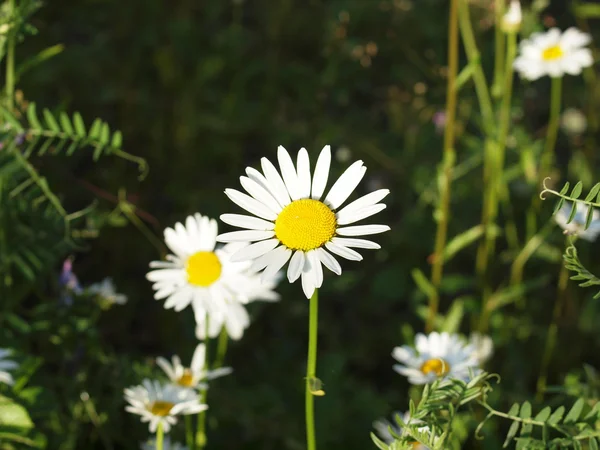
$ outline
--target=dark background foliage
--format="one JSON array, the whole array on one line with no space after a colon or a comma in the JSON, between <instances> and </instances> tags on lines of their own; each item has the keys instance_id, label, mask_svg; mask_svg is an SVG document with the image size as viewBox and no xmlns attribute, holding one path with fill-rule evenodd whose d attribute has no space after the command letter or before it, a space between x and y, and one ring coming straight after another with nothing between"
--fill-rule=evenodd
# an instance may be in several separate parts
<instances>
[{"instance_id":1,"label":"dark background foliage","mask_svg":"<svg viewBox=\"0 0 600 450\"><path fill-rule=\"evenodd\" d=\"M314 161L322 146L330 143L337 156L333 169L336 177L355 159L364 159L369 171L357 194L381 187L389 188L388 208L376 218L393 230L377 238L383 250L367 253L362 263L345 263L342 278L328 274L321 295L318 374L325 384L326 396L317 400L318 439L322 448L373 449L369 434L373 420L408 407L408 383L392 371L391 348L405 343L424 326L418 312L426 300L415 289L410 273L416 266L428 274L435 230L433 206L437 198L435 178L441 155L441 133L431 118L445 106L447 2L439 0L214 0L210 1L182 0L52 0L32 19L39 32L17 48L17 60L59 42L65 51L19 80L26 99L56 110L81 111L84 117L101 117L123 133L125 150L148 159L150 175L140 183L135 165L106 156L96 163L83 151L72 157L42 158L35 162L70 212L100 200L86 227L115 206L119 189L125 187L129 201L139 208L147 225L157 234L196 211L213 217L238 210L222 193L226 187L237 187L245 166L257 166L262 155L274 160L278 144L293 152L305 145ZM149 261L159 258L156 250L131 223L103 227L98 238L80 243L73 269L84 285L111 275L130 303L103 313L82 302L57 308L57 265L16 310L17 316L36 326L27 333L9 329L5 333L20 351L33 357L23 371L32 374L28 385L43 387L26 390L34 420L52 449L136 448L147 432L136 416L125 414L122 389L159 370L152 366L154 356L176 354L189 359L196 344L192 312L174 313L153 300L150 284L145 279ZM251 305L253 323L242 340L231 344L226 361L235 369L234 375L214 382L209 392L209 449L304 449L303 385L308 304L297 285L282 283L280 303ZM508 307L491 322L497 351L489 369L502 374L502 396L498 395L498 409L532 396L554 292L561 238L558 230L551 239L554 258L532 261L530 277L549 277L528 296L526 311ZM573 296L550 381L560 384L566 371L580 368L582 362L597 363L597 335L591 325L597 312L586 304L593 293L585 291ZM470 314L478 311L480 290L474 276L474 247L453 258L443 285L442 312L458 297L467 296L462 331L470 331ZM478 166L454 184L451 237L479 223L481 172ZM547 81L517 87L514 117L534 136L543 134L548 108ZM459 161L477 161L482 150L480 136L466 123L476 107L470 88L462 90L457 133L467 139L458 146ZM484 63L489 69L493 60L492 2L478 1L474 11ZM584 80L570 77L566 82L565 104L584 108L594 95L583 96ZM525 183L516 183L517 221L534 190ZM559 1L545 15L565 27L575 23ZM497 283L505 282L512 254L505 254L495 262ZM558 150L568 155L586 149L561 135ZM80 393L87 392L100 417L94 421ZM493 425L488 426L485 448L498 448ZM577 321L582 307L586 305L587 327ZM520 159L514 146L508 158L513 164ZM543 217L549 217L551 205L544 204Z\"/></svg>"}]
</instances>

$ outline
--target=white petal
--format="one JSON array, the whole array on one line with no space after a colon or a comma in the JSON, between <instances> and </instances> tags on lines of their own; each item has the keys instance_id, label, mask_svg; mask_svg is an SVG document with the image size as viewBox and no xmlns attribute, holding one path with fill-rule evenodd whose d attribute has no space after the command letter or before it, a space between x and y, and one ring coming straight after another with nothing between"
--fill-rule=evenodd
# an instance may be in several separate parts
<instances>
[{"instance_id":1,"label":"white petal","mask_svg":"<svg viewBox=\"0 0 600 450\"><path fill-rule=\"evenodd\" d=\"M277 239L269 239L271 240L262 241L252 244L238 251L231 256L231 262L238 262L253 259L263 255L272 250L280 244L280 241Z\"/></svg>"},{"instance_id":2,"label":"white petal","mask_svg":"<svg viewBox=\"0 0 600 450\"><path fill-rule=\"evenodd\" d=\"M299 187L297 175L293 162L289 154L283 146L279 146L278 149L277 156L282 176L290 196L293 201L299 199Z\"/></svg>"},{"instance_id":3,"label":"white petal","mask_svg":"<svg viewBox=\"0 0 600 450\"><path fill-rule=\"evenodd\" d=\"M280 205L284 207L291 202L287 189L283 180L273 164L266 158L261 158L261 166L268 182L271 188L270 192L275 196Z\"/></svg>"},{"instance_id":4,"label":"white petal","mask_svg":"<svg viewBox=\"0 0 600 450\"><path fill-rule=\"evenodd\" d=\"M356 211L372 205L376 204L388 195L390 191L387 189L381 189L368 194L367 194L352 202L346 206L338 212L338 216L346 214L352 211Z\"/></svg>"},{"instance_id":5,"label":"white petal","mask_svg":"<svg viewBox=\"0 0 600 450\"><path fill-rule=\"evenodd\" d=\"M218 242L222 242L223 243L227 242L250 241L258 241L270 238L274 236L275 232L272 230L245 230L241 231L238 231L220 234L217 238Z\"/></svg>"},{"instance_id":6,"label":"white petal","mask_svg":"<svg viewBox=\"0 0 600 450\"><path fill-rule=\"evenodd\" d=\"M263 282L270 279L274 277L279 270L284 266L291 257L292 251L284 246L281 246L269 253L271 256L271 261L262 274L261 279Z\"/></svg>"},{"instance_id":7,"label":"white petal","mask_svg":"<svg viewBox=\"0 0 600 450\"><path fill-rule=\"evenodd\" d=\"M358 225L360 226L342 227L337 229L336 233L342 236L356 236L376 234L391 230L390 227L386 225Z\"/></svg>"},{"instance_id":8,"label":"white petal","mask_svg":"<svg viewBox=\"0 0 600 450\"><path fill-rule=\"evenodd\" d=\"M199 343L196 348L193 355L190 367L193 372L197 372L203 369L205 365L206 353L206 348L204 343Z\"/></svg>"},{"instance_id":9,"label":"white petal","mask_svg":"<svg viewBox=\"0 0 600 450\"><path fill-rule=\"evenodd\" d=\"M334 210L340 207L343 203L352 193L364 176L366 169L363 165L363 162L359 160L352 164L337 180L325 198L324 203L328 204Z\"/></svg>"},{"instance_id":10,"label":"white petal","mask_svg":"<svg viewBox=\"0 0 600 450\"><path fill-rule=\"evenodd\" d=\"M327 242L325 245L328 250L337 255L349 260L360 261L364 258L357 252L341 245L331 242Z\"/></svg>"},{"instance_id":11,"label":"white petal","mask_svg":"<svg viewBox=\"0 0 600 450\"><path fill-rule=\"evenodd\" d=\"M301 148L297 156L297 173L299 194L299 198L309 198L311 194L311 184L310 165L310 161L308 153L305 148Z\"/></svg>"},{"instance_id":12,"label":"white petal","mask_svg":"<svg viewBox=\"0 0 600 450\"><path fill-rule=\"evenodd\" d=\"M357 222L378 213L379 212L386 208L386 204L379 204L373 205L362 208L358 210L347 212L343 214L341 212L337 214L337 221L338 225L345 225Z\"/></svg>"},{"instance_id":13,"label":"white petal","mask_svg":"<svg viewBox=\"0 0 600 450\"><path fill-rule=\"evenodd\" d=\"M249 178L256 182L261 186L267 190L278 202L282 209L285 205L281 204L277 198L275 194L275 189L269 182L263 174L259 171L250 167L246 167L246 173Z\"/></svg>"},{"instance_id":14,"label":"white petal","mask_svg":"<svg viewBox=\"0 0 600 450\"><path fill-rule=\"evenodd\" d=\"M269 191L268 191L257 182L247 177L240 177L240 182L243 188L254 198L268 207L272 211L278 214L281 210L281 207Z\"/></svg>"},{"instance_id":15,"label":"white petal","mask_svg":"<svg viewBox=\"0 0 600 450\"><path fill-rule=\"evenodd\" d=\"M327 183L331 160L331 150L329 145L326 145L322 150L318 158L313 176L311 198L319 200L323 194Z\"/></svg>"},{"instance_id":16,"label":"white petal","mask_svg":"<svg viewBox=\"0 0 600 450\"><path fill-rule=\"evenodd\" d=\"M274 230L274 223L261 219L251 216L235 214L223 214L219 217L222 221L232 226L254 230Z\"/></svg>"},{"instance_id":17,"label":"white petal","mask_svg":"<svg viewBox=\"0 0 600 450\"><path fill-rule=\"evenodd\" d=\"M311 270L313 273L316 288L321 288L323 281L323 272L320 260L316 252L314 250L307 252L306 257L310 262Z\"/></svg>"},{"instance_id":18,"label":"white petal","mask_svg":"<svg viewBox=\"0 0 600 450\"><path fill-rule=\"evenodd\" d=\"M303 272L301 277L302 287L304 293L308 300L311 298L315 290L315 286L312 274L309 272Z\"/></svg>"},{"instance_id":19,"label":"white petal","mask_svg":"<svg viewBox=\"0 0 600 450\"><path fill-rule=\"evenodd\" d=\"M319 248L315 250L320 260L326 267L337 275L341 275L342 271L341 267L337 260L329 253L322 248Z\"/></svg>"},{"instance_id":20,"label":"white petal","mask_svg":"<svg viewBox=\"0 0 600 450\"><path fill-rule=\"evenodd\" d=\"M376 249L380 249L381 247L380 245L374 242L367 240L350 238L346 238L334 237L331 242L347 247L353 248Z\"/></svg>"},{"instance_id":21,"label":"white petal","mask_svg":"<svg viewBox=\"0 0 600 450\"><path fill-rule=\"evenodd\" d=\"M298 279L302 272L305 262L305 253L301 250L297 250L291 258L290 263L288 267L287 276L290 283L294 282Z\"/></svg>"},{"instance_id":22,"label":"white petal","mask_svg":"<svg viewBox=\"0 0 600 450\"><path fill-rule=\"evenodd\" d=\"M225 194L235 203L247 211L264 219L270 220L274 220L277 218L277 214L270 209L264 204L249 196L233 189L226 189Z\"/></svg>"},{"instance_id":23,"label":"white petal","mask_svg":"<svg viewBox=\"0 0 600 450\"><path fill-rule=\"evenodd\" d=\"M592 39L590 35L581 31L574 27L572 27L564 31L560 39L560 45L563 50L573 50L579 48L584 47L591 43Z\"/></svg>"}]
</instances>

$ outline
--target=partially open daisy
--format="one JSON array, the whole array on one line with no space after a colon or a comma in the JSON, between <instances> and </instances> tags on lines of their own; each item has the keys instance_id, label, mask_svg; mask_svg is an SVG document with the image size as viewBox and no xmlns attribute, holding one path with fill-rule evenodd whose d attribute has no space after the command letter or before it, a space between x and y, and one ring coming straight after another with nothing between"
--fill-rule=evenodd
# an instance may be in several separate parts
<instances>
[{"instance_id":1,"label":"partially open daisy","mask_svg":"<svg viewBox=\"0 0 600 450\"><path fill-rule=\"evenodd\" d=\"M219 218L227 223L247 230L221 234L216 239L221 242L250 241L254 243L236 252L231 258L236 261L253 260L253 269L264 270L263 277L270 278L290 260L287 275L291 283L301 277L303 290L307 298L311 297L315 289L321 286L323 281L322 264L336 274L341 274L341 266L332 254L351 260L360 261L363 257L352 248L380 249L379 245L372 241L355 238L359 236L375 234L390 230L387 225L369 225L347 226L373 215L385 208L385 204L379 203L390 191L386 189L381 189L364 196L340 209L362 179L366 171L362 161L355 162L342 174L323 199L328 178L331 159L330 146L324 147L318 158L312 180L308 152L303 148L298 152L296 167L287 151L281 145L278 149L279 172L267 158L260 159L263 173L250 167L246 169L247 177L240 177L241 185L248 194L232 189L225 189L226 195L235 203L253 215L224 214Z\"/></svg>"},{"instance_id":2,"label":"partially open daisy","mask_svg":"<svg viewBox=\"0 0 600 450\"><path fill-rule=\"evenodd\" d=\"M565 202L559 211L555 215L555 220L560 227L563 228L565 234L571 235L575 235L585 240L592 242L596 240L600 234L600 212L598 209L594 209L592 213L592 220L589 227L585 230L586 219L589 212L589 206L579 202L576 206L577 210L572 221L568 223L574 204L567 202Z\"/></svg>"},{"instance_id":3,"label":"partially open daisy","mask_svg":"<svg viewBox=\"0 0 600 450\"><path fill-rule=\"evenodd\" d=\"M17 368L19 364L7 358L12 354L11 350L5 349L0 349L0 383L4 383L10 385L12 385L14 382L12 375L7 371Z\"/></svg>"},{"instance_id":4,"label":"partially open daisy","mask_svg":"<svg viewBox=\"0 0 600 450\"><path fill-rule=\"evenodd\" d=\"M128 388L124 390L125 398L129 405L124 409L131 413L140 415L142 422L149 422L149 432L155 433L159 424L162 424L164 433L168 433L170 429L177 421L177 416L181 415L196 414L207 409L208 406L200 403L196 392L190 389L183 389L175 385L168 384L163 385L157 381L152 381L145 379L142 384L134 387Z\"/></svg>"},{"instance_id":5,"label":"partially open daisy","mask_svg":"<svg viewBox=\"0 0 600 450\"><path fill-rule=\"evenodd\" d=\"M165 308L173 308L177 311L181 311L191 303L197 319L207 312L211 314L226 311L226 302L247 302L255 299L249 293L257 294L253 287L256 283L256 271L250 269L250 263L231 262L231 255L242 246L237 243L216 248L217 222L199 214L187 217L185 225L178 223L172 228L167 228L164 233L167 246L175 253L167 256L167 261L154 261L149 266L154 269L147 274L147 279L154 282L155 299L165 299ZM259 294L272 295L263 291Z\"/></svg>"},{"instance_id":6,"label":"partially open daisy","mask_svg":"<svg viewBox=\"0 0 600 450\"><path fill-rule=\"evenodd\" d=\"M465 380L469 379L471 370L476 374L479 367L474 348L463 341L459 335L453 334L432 332L427 336L420 333L415 337L416 351L408 346L395 347L391 355L400 363L393 366L394 370L402 375L407 376L410 383L418 385L431 383L437 379L453 378Z\"/></svg>"},{"instance_id":7,"label":"partially open daisy","mask_svg":"<svg viewBox=\"0 0 600 450\"><path fill-rule=\"evenodd\" d=\"M553 77L561 77L565 74L578 75L582 72L582 69L591 66L594 62L590 48L585 48L591 41L590 35L573 27L568 29L563 34L558 28L553 28L544 33L533 33L530 38L522 41L520 45L520 53L514 62L514 67L525 79L534 80L546 75Z\"/></svg>"},{"instance_id":8,"label":"partially open daisy","mask_svg":"<svg viewBox=\"0 0 600 450\"><path fill-rule=\"evenodd\" d=\"M206 358L206 349L205 344L201 343L195 349L190 366L188 367L182 365L181 360L177 355L173 355L171 364L167 359L160 357L156 359L157 364L162 368L171 382L183 388L194 389L203 389L207 387L205 383L202 382L230 374L233 370L230 368L221 368L213 370L206 370L205 366Z\"/></svg>"},{"instance_id":9,"label":"partially open daisy","mask_svg":"<svg viewBox=\"0 0 600 450\"><path fill-rule=\"evenodd\" d=\"M470 336L469 342L468 342L473 349L474 353L474 357L477 361L480 366L484 365L491 357L493 353L494 347L491 337L482 334L478 332L473 332Z\"/></svg>"}]
</instances>

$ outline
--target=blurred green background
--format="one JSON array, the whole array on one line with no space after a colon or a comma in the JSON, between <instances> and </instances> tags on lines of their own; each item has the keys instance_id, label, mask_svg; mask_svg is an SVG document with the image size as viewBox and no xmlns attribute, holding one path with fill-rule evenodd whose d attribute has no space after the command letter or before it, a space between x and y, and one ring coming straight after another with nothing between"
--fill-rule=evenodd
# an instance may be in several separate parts
<instances>
[{"instance_id":1,"label":"blurred green background","mask_svg":"<svg viewBox=\"0 0 600 450\"><path fill-rule=\"evenodd\" d=\"M101 117L124 134L124 149L149 161L150 175L140 183L135 165L105 156L96 165L85 151L72 157L42 158L35 162L71 212L100 200L87 225L115 207L118 190L125 187L129 201L141 209L146 223L156 234L196 211L214 217L239 210L222 193L227 186L237 188L245 166L257 166L262 155L274 161L278 144L293 152L306 146L313 161L324 144L331 144L335 155L332 179L356 159L364 160L369 171L355 196L382 187L391 189L387 209L375 218L393 230L376 238L383 250L364 253L362 263L345 262L341 278L328 273L321 294L318 375L325 383L326 397L316 399L319 447L352 450L374 448L369 436L372 420L408 408L408 382L392 371L392 348L409 342L413 332L422 332L421 310L426 300L415 288L410 271L416 267L428 274L435 230L436 173L441 154L443 129L432 119L444 109L446 82L447 0L124 0L51 0L32 20L40 32L17 47L17 60L54 44L64 44L64 51L21 79L17 88L41 106L80 112L85 118ZM192 311L169 312L153 299L150 283L145 280L149 262L159 258L157 251L131 223L103 227L98 238L88 241L75 255L74 271L84 286L110 275L130 302L98 315L98 326L90 326L88 306L77 303L68 311L56 309L58 264L16 313L27 321L41 320L36 304L47 302L44 319L57 339L48 339L48 332L22 334L9 330L4 333L42 365L31 364L30 385L43 387L30 393L32 419L47 436L49 449L131 449L147 437L147 427L125 412L121 390L160 370L152 365L154 356L177 354L188 360L196 344ZM280 303L250 305L253 322L241 341L232 343L226 359L235 374L214 382L209 392L209 449L301 450L305 447L303 398L308 304L299 286L283 283ZM506 409L512 400L522 400L533 393L554 290L563 237L557 229L546 251L528 266L529 279L543 281L528 295L526 312L509 306L493 318L492 333L498 350L489 368L503 375L495 404ZM477 122L475 96L470 86L460 93L458 161L468 169L454 185L450 237L480 223L482 138L472 124ZM597 307L589 301L594 292L576 291L562 330L564 340L552 367L551 383L561 384L567 370L581 368L582 362L598 363ZM443 287L442 312L460 297L466 311L460 330L470 331L470 313L478 311L480 289L474 276L474 245L449 262ZM514 116L519 128L514 137L530 146L547 120L549 82L517 85ZM485 67L493 62L493 1L473 1L473 14ZM597 107L598 89L579 78L565 79L565 105L584 109ZM530 29L556 21L563 29L575 23L564 2L556 1ZM591 131L587 140L574 141L561 133L558 154L587 156L598 135ZM536 189L518 179L512 185L518 224L524 224L523 212ZM513 255L500 253L495 265L497 283L505 281ZM487 439L481 448L500 448L493 423L484 429ZM95 424L79 394L87 391L100 417ZM595 165L585 163L576 176L593 178ZM510 148L509 163L519 165L519 141ZM586 264L596 246L580 251ZM542 213L545 219L552 213L549 201ZM578 320L584 307L587 325ZM567 335L579 344L571 348Z\"/></svg>"}]
</instances>

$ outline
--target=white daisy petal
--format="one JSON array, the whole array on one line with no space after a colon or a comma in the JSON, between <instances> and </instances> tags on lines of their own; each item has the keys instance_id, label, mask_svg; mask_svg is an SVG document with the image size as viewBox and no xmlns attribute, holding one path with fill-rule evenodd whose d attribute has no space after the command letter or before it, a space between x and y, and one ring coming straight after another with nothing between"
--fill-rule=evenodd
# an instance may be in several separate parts
<instances>
[{"instance_id":1,"label":"white daisy petal","mask_svg":"<svg viewBox=\"0 0 600 450\"><path fill-rule=\"evenodd\" d=\"M271 257L271 261L262 274L261 280L266 281L264 280L272 279L281 268L285 265L292 255L292 251L283 246L281 246L269 253Z\"/></svg>"},{"instance_id":2,"label":"white daisy petal","mask_svg":"<svg viewBox=\"0 0 600 450\"><path fill-rule=\"evenodd\" d=\"M338 220L337 221L338 225L345 225L357 222L373 215L381 211L386 208L386 204L377 204L375 205L368 206L360 209L348 212L343 214L342 212L338 213L337 216Z\"/></svg>"},{"instance_id":3,"label":"white daisy petal","mask_svg":"<svg viewBox=\"0 0 600 450\"><path fill-rule=\"evenodd\" d=\"M341 275L342 271L341 267L337 260L329 253L322 248L315 249L315 251L319 259L326 267L337 275Z\"/></svg>"},{"instance_id":4,"label":"white daisy petal","mask_svg":"<svg viewBox=\"0 0 600 450\"><path fill-rule=\"evenodd\" d=\"M386 225L358 225L360 226L343 227L336 230L337 234L344 236L356 236L376 234L391 230L390 227Z\"/></svg>"},{"instance_id":5,"label":"white daisy petal","mask_svg":"<svg viewBox=\"0 0 600 450\"><path fill-rule=\"evenodd\" d=\"M319 257L315 251L316 250L314 250L307 252L306 257L310 261L311 269L313 273L314 277L315 285L316 288L321 288L323 281L323 272L321 264Z\"/></svg>"},{"instance_id":6,"label":"white daisy petal","mask_svg":"<svg viewBox=\"0 0 600 450\"><path fill-rule=\"evenodd\" d=\"M322 149L322 150L318 158L313 176L311 198L318 200L321 198L324 192L328 179L331 160L331 150L329 144Z\"/></svg>"},{"instance_id":7,"label":"white daisy petal","mask_svg":"<svg viewBox=\"0 0 600 450\"><path fill-rule=\"evenodd\" d=\"M290 263L288 267L287 276L290 283L295 282L300 276L305 263L305 253L300 250L296 250L291 258Z\"/></svg>"},{"instance_id":8,"label":"white daisy petal","mask_svg":"<svg viewBox=\"0 0 600 450\"><path fill-rule=\"evenodd\" d=\"M364 176L366 169L363 165L363 161L359 160L352 164L338 179L334 184L325 198L324 203L328 204L333 210L338 209L352 193Z\"/></svg>"},{"instance_id":9,"label":"white daisy petal","mask_svg":"<svg viewBox=\"0 0 600 450\"><path fill-rule=\"evenodd\" d=\"M287 189L283 180L273 164L266 158L261 158L261 165L266 179L271 187L271 192L281 205L285 207L291 202Z\"/></svg>"},{"instance_id":10,"label":"white daisy petal","mask_svg":"<svg viewBox=\"0 0 600 450\"><path fill-rule=\"evenodd\" d=\"M376 204L388 195L390 191L387 189L381 189L368 194L367 194L352 202L343 208L337 213L338 217L347 213L359 210L372 205Z\"/></svg>"},{"instance_id":11,"label":"white daisy petal","mask_svg":"<svg viewBox=\"0 0 600 450\"><path fill-rule=\"evenodd\" d=\"M376 249L380 249L381 247L380 245L374 242L367 240L350 238L346 238L334 237L331 242L347 247L353 248Z\"/></svg>"},{"instance_id":12,"label":"white daisy petal","mask_svg":"<svg viewBox=\"0 0 600 450\"><path fill-rule=\"evenodd\" d=\"M272 230L243 230L245 231L240 231L225 233L218 235L217 240L219 242L225 243L225 242L248 241L257 241L267 239L273 237L276 233Z\"/></svg>"},{"instance_id":13,"label":"white daisy petal","mask_svg":"<svg viewBox=\"0 0 600 450\"><path fill-rule=\"evenodd\" d=\"M313 279L313 275L309 272L303 272L301 276L301 282L303 291L307 299L311 298L316 288Z\"/></svg>"},{"instance_id":14,"label":"white daisy petal","mask_svg":"<svg viewBox=\"0 0 600 450\"><path fill-rule=\"evenodd\" d=\"M219 217L222 221L232 226L254 230L274 230L274 223L261 219L251 216L235 214L223 214Z\"/></svg>"},{"instance_id":15,"label":"white daisy petal","mask_svg":"<svg viewBox=\"0 0 600 450\"><path fill-rule=\"evenodd\" d=\"M249 196L233 189L226 189L225 194L236 204L249 212L267 220L276 220L277 214L264 204Z\"/></svg>"},{"instance_id":16,"label":"white daisy petal","mask_svg":"<svg viewBox=\"0 0 600 450\"><path fill-rule=\"evenodd\" d=\"M337 255L349 260L360 261L364 258L357 252L351 249L338 244L331 242L329 242L324 245L328 250Z\"/></svg>"},{"instance_id":17,"label":"white daisy petal","mask_svg":"<svg viewBox=\"0 0 600 450\"><path fill-rule=\"evenodd\" d=\"M238 251L231 256L231 260L235 262L243 261L253 259L263 255L276 248L280 243L278 239L268 239L270 240L261 241L250 245Z\"/></svg>"},{"instance_id":18,"label":"white daisy petal","mask_svg":"<svg viewBox=\"0 0 600 450\"><path fill-rule=\"evenodd\" d=\"M300 198L299 193L299 185L296 170L289 154L282 145L278 147L277 155L282 177L284 181L288 192L292 200L296 200Z\"/></svg>"},{"instance_id":19,"label":"white daisy petal","mask_svg":"<svg viewBox=\"0 0 600 450\"><path fill-rule=\"evenodd\" d=\"M247 177L240 177L240 182L242 186L253 198L267 206L270 210L276 213L280 212L281 208L279 204L269 191L268 191L257 182Z\"/></svg>"},{"instance_id":20,"label":"white daisy petal","mask_svg":"<svg viewBox=\"0 0 600 450\"><path fill-rule=\"evenodd\" d=\"M298 192L299 198L310 198L311 194L311 182L310 165L310 161L308 153L305 148L301 148L297 156L297 168L298 188Z\"/></svg>"}]
</instances>

